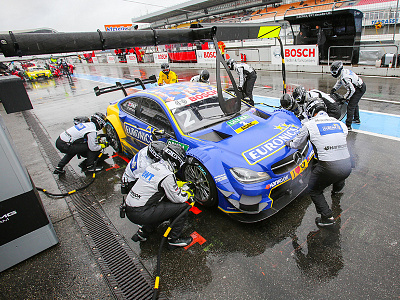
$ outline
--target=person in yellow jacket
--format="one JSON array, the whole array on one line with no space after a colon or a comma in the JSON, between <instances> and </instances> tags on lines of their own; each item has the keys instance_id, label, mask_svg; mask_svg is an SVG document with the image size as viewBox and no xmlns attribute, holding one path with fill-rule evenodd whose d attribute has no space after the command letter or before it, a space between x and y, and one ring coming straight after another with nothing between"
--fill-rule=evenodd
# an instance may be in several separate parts
<instances>
[{"instance_id":1,"label":"person in yellow jacket","mask_svg":"<svg viewBox=\"0 0 400 300\"><path fill-rule=\"evenodd\" d=\"M225 47L226 47L224 42L220 41L218 42L218 46L220 50L222 56L225 60Z\"/></svg>"},{"instance_id":2,"label":"person in yellow jacket","mask_svg":"<svg viewBox=\"0 0 400 300\"><path fill-rule=\"evenodd\" d=\"M162 69L159 74L158 83L159 86L163 85L163 83L167 84L176 83L178 82L178 78L175 72L171 71L168 63L165 63L161 64L161 69Z\"/></svg>"}]
</instances>

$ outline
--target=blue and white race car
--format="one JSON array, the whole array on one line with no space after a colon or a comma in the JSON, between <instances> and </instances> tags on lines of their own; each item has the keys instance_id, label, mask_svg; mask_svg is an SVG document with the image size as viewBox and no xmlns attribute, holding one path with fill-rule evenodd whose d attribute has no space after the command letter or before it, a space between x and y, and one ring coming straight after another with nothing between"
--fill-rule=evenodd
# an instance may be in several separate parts
<instances>
[{"instance_id":1,"label":"blue and white race car","mask_svg":"<svg viewBox=\"0 0 400 300\"><path fill-rule=\"evenodd\" d=\"M279 109L269 113L240 101L236 113L228 114L222 110L218 98L217 87L208 84L184 82L140 90L110 104L107 110L107 119L106 132L115 151L133 155L157 136L169 143L177 143L186 149L192 163L185 164L181 173L182 179L196 183L195 200L207 207L215 206L236 220L247 223L260 221L276 213L296 198L306 188L314 153L310 143L298 151L285 146L285 141L293 139L301 127L300 121L293 113ZM235 96L222 90L223 100L228 102Z\"/></svg>"}]
</instances>

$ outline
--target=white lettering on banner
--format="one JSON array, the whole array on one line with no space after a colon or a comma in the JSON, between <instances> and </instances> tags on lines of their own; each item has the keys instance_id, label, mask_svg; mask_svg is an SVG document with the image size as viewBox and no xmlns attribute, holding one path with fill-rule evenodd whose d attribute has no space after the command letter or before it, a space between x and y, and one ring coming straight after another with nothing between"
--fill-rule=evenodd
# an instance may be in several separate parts
<instances>
[{"instance_id":1,"label":"white lettering on banner","mask_svg":"<svg viewBox=\"0 0 400 300\"><path fill-rule=\"evenodd\" d=\"M160 53L153 53L154 61L156 63L162 63L167 62L168 64L168 53L166 52L162 52Z\"/></svg>"},{"instance_id":2,"label":"white lettering on banner","mask_svg":"<svg viewBox=\"0 0 400 300\"><path fill-rule=\"evenodd\" d=\"M286 46L284 50L285 59L285 63L289 65L318 65L319 61L319 54L317 45L299 45L295 46ZM272 46L271 49L271 64L281 64L282 62L281 54L281 50L279 46Z\"/></svg>"},{"instance_id":3,"label":"white lettering on banner","mask_svg":"<svg viewBox=\"0 0 400 300\"><path fill-rule=\"evenodd\" d=\"M216 56L216 51L214 50L196 50L196 54L197 60L198 63L202 63L215 62Z\"/></svg>"}]
</instances>

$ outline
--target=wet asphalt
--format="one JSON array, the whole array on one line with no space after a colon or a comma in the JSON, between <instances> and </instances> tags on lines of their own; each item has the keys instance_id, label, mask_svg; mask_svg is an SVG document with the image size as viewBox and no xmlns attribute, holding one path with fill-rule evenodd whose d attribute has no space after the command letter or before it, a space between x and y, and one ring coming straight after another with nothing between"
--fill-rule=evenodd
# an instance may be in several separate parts
<instances>
[{"instance_id":1,"label":"wet asphalt","mask_svg":"<svg viewBox=\"0 0 400 300\"><path fill-rule=\"evenodd\" d=\"M169 299L398 299L400 295L400 282L398 272L400 265L400 252L399 159L400 139L371 135L357 130L350 133L348 139L354 168L341 195L332 198L327 188L325 195L334 212L338 224L335 230L320 229L313 223L317 214L309 196L304 194L271 218L255 224L245 224L234 221L217 209L204 209L198 214L191 214L183 233L188 235L197 232L204 240L186 249L166 250L162 252L160 288ZM0 274L0 299L112 299L113 295L87 245L64 198L54 199L40 194L60 241L57 245L5 271ZM34 108L31 112L35 115L53 143L61 132L73 125L73 117L88 116L97 111L105 113L108 103L123 97L120 91L96 97L93 91L94 86L108 86L104 83L78 78L78 74L90 74L105 78L117 78L130 79L158 74L158 68L126 66L101 66L77 65L76 76L70 80L59 78L34 83L26 82L26 88ZM90 188L111 221L150 274L154 275L159 244L166 227L164 223L145 243L135 243L130 238L136 232L137 226L119 217L120 191L120 179L127 162L108 148L107 153L111 156L104 163L105 170L99 173L96 180ZM58 191L51 167L44 160L33 136L20 113L7 115L1 107L1 113L19 152L36 186ZM400 91L400 79L362 76L367 85L367 91L360 103L360 109L381 114L400 115L399 95ZM287 90L291 91L299 83L309 89L314 88L329 92L336 81L328 74L287 73ZM279 72L266 72L259 69L254 95L279 98L282 92L282 80ZM201 69L175 68L181 81L188 80ZM78 158L74 158L69 166L82 177L89 176L80 170ZM215 73L211 72L211 82L215 81Z\"/></svg>"}]
</instances>

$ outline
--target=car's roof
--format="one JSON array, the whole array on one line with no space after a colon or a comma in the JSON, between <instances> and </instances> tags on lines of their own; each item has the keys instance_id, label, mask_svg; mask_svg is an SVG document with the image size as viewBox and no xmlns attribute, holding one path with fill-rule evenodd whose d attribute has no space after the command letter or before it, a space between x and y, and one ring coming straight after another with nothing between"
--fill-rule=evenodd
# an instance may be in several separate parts
<instances>
[{"instance_id":1,"label":"car's roof","mask_svg":"<svg viewBox=\"0 0 400 300\"><path fill-rule=\"evenodd\" d=\"M211 85L203 83L187 82L182 82L156 87L150 88L143 91L143 93L150 94L156 96L164 101L169 106L175 106L170 102L174 102L178 100L196 101L209 96L216 95L217 93L217 88Z\"/></svg>"}]
</instances>

